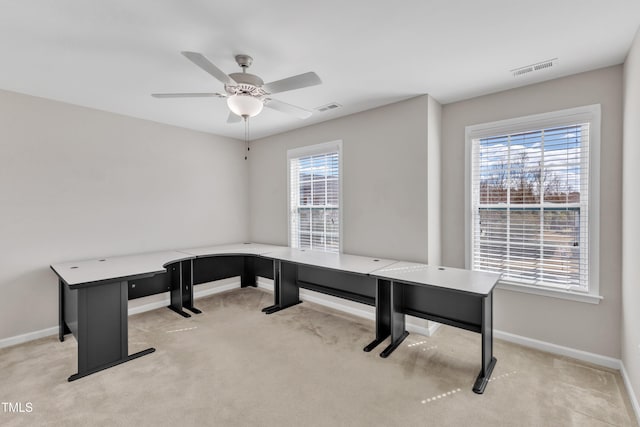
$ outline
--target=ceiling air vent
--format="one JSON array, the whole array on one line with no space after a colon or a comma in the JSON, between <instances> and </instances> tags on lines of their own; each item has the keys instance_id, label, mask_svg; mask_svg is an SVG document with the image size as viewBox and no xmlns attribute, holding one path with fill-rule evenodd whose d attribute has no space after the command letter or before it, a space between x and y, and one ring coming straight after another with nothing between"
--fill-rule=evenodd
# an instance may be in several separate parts
<instances>
[{"instance_id":1,"label":"ceiling air vent","mask_svg":"<svg viewBox=\"0 0 640 427\"><path fill-rule=\"evenodd\" d=\"M333 103L327 104L316 108L316 110L320 112L324 112L340 108L342 106L334 101Z\"/></svg>"},{"instance_id":2,"label":"ceiling air vent","mask_svg":"<svg viewBox=\"0 0 640 427\"><path fill-rule=\"evenodd\" d=\"M554 58L549 60L544 61L534 64L514 69L510 71L514 77L518 77L532 72L545 70L551 68L557 64L558 58Z\"/></svg>"}]
</instances>

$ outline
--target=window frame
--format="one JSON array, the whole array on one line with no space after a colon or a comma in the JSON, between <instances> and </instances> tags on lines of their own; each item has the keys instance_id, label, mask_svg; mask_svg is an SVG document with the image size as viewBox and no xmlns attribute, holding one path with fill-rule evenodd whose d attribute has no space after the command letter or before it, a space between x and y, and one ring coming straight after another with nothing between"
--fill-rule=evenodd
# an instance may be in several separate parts
<instances>
[{"instance_id":1,"label":"window frame","mask_svg":"<svg viewBox=\"0 0 640 427\"><path fill-rule=\"evenodd\" d=\"M465 128L465 267L471 268L473 256L473 211L473 184L472 163L473 140L501 135L527 132L588 122L589 126L589 164L588 189L589 193L588 206L588 241L589 251L588 255L589 271L587 286L588 291L555 288L538 285L529 285L512 280L502 279L497 286L502 289L596 304L602 299L599 293L599 259L600 237L599 229L600 217L600 149L601 127L601 108L600 104L579 107L467 126Z\"/></svg>"},{"instance_id":2,"label":"window frame","mask_svg":"<svg viewBox=\"0 0 640 427\"><path fill-rule=\"evenodd\" d=\"M339 223L338 234L338 253L343 253L343 161L342 140L335 140L327 142L311 145L294 148L287 150L286 162L287 176L287 217L288 245L292 248L292 220L291 191L291 160L304 157L329 153L338 151L338 189L339 193L338 202L339 203L338 210Z\"/></svg>"}]
</instances>

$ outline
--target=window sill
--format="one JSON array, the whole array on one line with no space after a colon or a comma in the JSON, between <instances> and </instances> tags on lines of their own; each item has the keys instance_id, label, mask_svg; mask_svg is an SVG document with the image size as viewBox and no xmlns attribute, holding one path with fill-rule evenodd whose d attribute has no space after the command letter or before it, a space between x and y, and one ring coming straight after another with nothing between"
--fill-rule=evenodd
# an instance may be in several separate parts
<instances>
[{"instance_id":1,"label":"window sill","mask_svg":"<svg viewBox=\"0 0 640 427\"><path fill-rule=\"evenodd\" d=\"M504 282L502 281L498 283L497 288L515 292L519 292L556 298L563 299L592 304L599 304L603 297L599 295L577 292L573 291L539 287L522 284L516 284L509 282Z\"/></svg>"}]
</instances>

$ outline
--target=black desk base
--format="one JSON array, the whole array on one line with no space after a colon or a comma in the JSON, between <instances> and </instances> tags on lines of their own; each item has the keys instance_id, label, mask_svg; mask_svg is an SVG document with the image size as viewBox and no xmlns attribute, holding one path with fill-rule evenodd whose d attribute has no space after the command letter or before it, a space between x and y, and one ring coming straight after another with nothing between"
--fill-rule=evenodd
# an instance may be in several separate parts
<instances>
[{"instance_id":1,"label":"black desk base","mask_svg":"<svg viewBox=\"0 0 640 427\"><path fill-rule=\"evenodd\" d=\"M273 278L273 262L254 255L226 255L197 258L173 263L167 266L167 272L151 275L142 275L123 280L115 280L74 286L72 289L59 279L59 340L64 341L65 334L73 334L78 343L78 372L67 379L71 381L154 352L154 347L128 355L128 300L170 291L170 304L168 308L184 317L192 317L186 310L197 315L202 312L194 306L193 286L199 284L236 276L241 276L241 287L256 286L256 275Z\"/></svg>"},{"instance_id":2,"label":"black desk base","mask_svg":"<svg viewBox=\"0 0 640 427\"><path fill-rule=\"evenodd\" d=\"M390 287L390 283L374 279L366 275L344 272L317 267L305 266L278 260L273 260L274 304L262 309L264 313L271 314L301 303L299 296L299 289L303 288L369 305L376 307L376 339L365 347L364 351L370 351L390 335L391 326L388 306Z\"/></svg>"},{"instance_id":3,"label":"black desk base","mask_svg":"<svg viewBox=\"0 0 640 427\"><path fill-rule=\"evenodd\" d=\"M367 352L371 351L390 336L391 332L390 309L390 294L391 286L389 281L381 280L376 280L376 292L375 305L376 313L375 317L376 321L376 338L370 343L364 347L363 351Z\"/></svg>"},{"instance_id":4,"label":"black desk base","mask_svg":"<svg viewBox=\"0 0 640 427\"><path fill-rule=\"evenodd\" d=\"M78 343L78 372L67 379L73 381L91 374L140 357L154 352L155 348L149 348L131 355L128 354L128 283L124 281L118 281L72 289L60 279L59 284L59 340L64 342L64 336L69 333L73 334Z\"/></svg>"},{"instance_id":5,"label":"black desk base","mask_svg":"<svg viewBox=\"0 0 640 427\"><path fill-rule=\"evenodd\" d=\"M74 374L68 377L68 382L74 381L81 378L89 375L112 367L129 361L151 353L155 352L155 348L149 348L142 351L135 353L124 358L107 364L94 369L85 371L81 373Z\"/></svg>"},{"instance_id":6,"label":"black desk base","mask_svg":"<svg viewBox=\"0 0 640 427\"><path fill-rule=\"evenodd\" d=\"M167 274L169 275L170 287L170 304L168 308L186 318L192 315L184 311L185 308L195 314L200 314L202 311L194 307L193 284L193 260L186 260L167 266Z\"/></svg>"},{"instance_id":7,"label":"black desk base","mask_svg":"<svg viewBox=\"0 0 640 427\"><path fill-rule=\"evenodd\" d=\"M484 391L491 377L494 368L498 360L494 357L492 357L487 367L482 369L477 378L475 382L473 387L473 391L478 394L484 393Z\"/></svg>"},{"instance_id":8,"label":"black desk base","mask_svg":"<svg viewBox=\"0 0 640 427\"><path fill-rule=\"evenodd\" d=\"M273 261L249 254L246 255L213 255L179 262L167 266L170 284L171 303L168 308L184 317L192 317L183 310L185 309L197 314L203 313L193 305L194 303L193 286L200 284L240 276L241 280L241 287L257 287L256 279L258 275L269 278L273 278Z\"/></svg>"},{"instance_id":9,"label":"black desk base","mask_svg":"<svg viewBox=\"0 0 640 427\"><path fill-rule=\"evenodd\" d=\"M493 355L493 325L492 304L493 296L492 292L486 296L471 294L434 286L415 285L407 283L392 281L390 294L391 320L391 344L381 353L380 357L388 357L409 334L405 329L405 313L414 316L475 332L481 334L481 358L482 362L481 369L472 389L476 394L482 394L488 383L497 360Z\"/></svg>"},{"instance_id":10,"label":"black desk base","mask_svg":"<svg viewBox=\"0 0 640 427\"><path fill-rule=\"evenodd\" d=\"M492 293L486 296L467 293L440 287L413 284L374 278L357 274L306 266L274 259L274 305L261 309L268 315L300 303L299 289L304 288L366 304L376 306L376 338L362 350L370 352L390 336L392 341L379 355L384 358L390 356L408 336L405 325L406 314L480 333L482 342L482 367L473 387L474 393L482 394L488 383L497 360L493 356Z\"/></svg>"},{"instance_id":11,"label":"black desk base","mask_svg":"<svg viewBox=\"0 0 640 427\"><path fill-rule=\"evenodd\" d=\"M274 304L261 310L268 315L300 303L299 289L304 288L376 307L376 338L363 349L368 353L391 336L391 342L379 356L387 358L408 336L405 326L405 314L411 315L476 332L482 334L482 367L472 389L479 394L484 392L496 363L492 350L493 339L492 293L486 296L465 293L448 289L380 279L365 275L302 265L250 255L220 255L177 262L167 266L167 273L137 277L128 281L116 281L70 288L63 281L59 280L59 339L63 342L65 334L73 333L78 342L78 372L68 378L71 381L154 352L152 348L128 355L128 299L145 296L169 290L171 298L169 309L185 317L191 316L185 309L197 314L202 312L194 307L193 285L231 277L241 276L241 287L256 286L256 275L274 279Z\"/></svg>"}]
</instances>

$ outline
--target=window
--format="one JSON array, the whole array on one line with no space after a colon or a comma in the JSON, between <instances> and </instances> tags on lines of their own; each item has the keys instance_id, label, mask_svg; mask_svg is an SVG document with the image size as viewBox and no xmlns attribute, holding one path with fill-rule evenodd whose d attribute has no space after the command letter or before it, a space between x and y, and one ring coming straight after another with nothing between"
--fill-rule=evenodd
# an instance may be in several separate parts
<instances>
[{"instance_id":1,"label":"window","mask_svg":"<svg viewBox=\"0 0 640 427\"><path fill-rule=\"evenodd\" d=\"M597 162L600 108L596 105L523 118L467 127L468 158L470 173L468 201L468 265L475 270L502 273L502 283L558 291L597 294L597 218L592 218L597 212Z\"/></svg>"},{"instance_id":2,"label":"window","mask_svg":"<svg viewBox=\"0 0 640 427\"><path fill-rule=\"evenodd\" d=\"M341 202L341 141L327 143L296 149L288 151L289 175L289 213L289 223L290 246L296 248L305 248L333 252L340 252L341 218L340 208Z\"/></svg>"}]
</instances>

